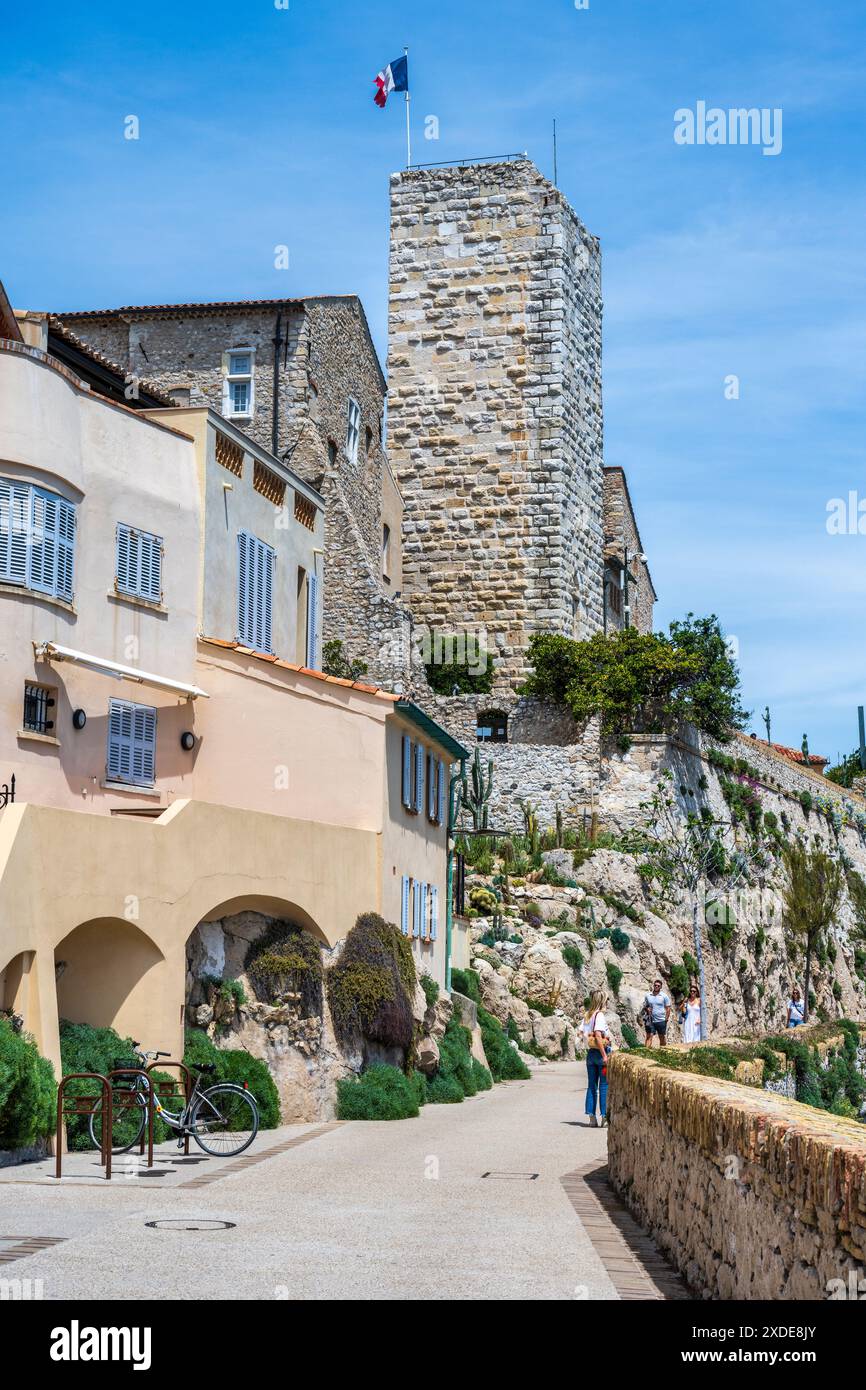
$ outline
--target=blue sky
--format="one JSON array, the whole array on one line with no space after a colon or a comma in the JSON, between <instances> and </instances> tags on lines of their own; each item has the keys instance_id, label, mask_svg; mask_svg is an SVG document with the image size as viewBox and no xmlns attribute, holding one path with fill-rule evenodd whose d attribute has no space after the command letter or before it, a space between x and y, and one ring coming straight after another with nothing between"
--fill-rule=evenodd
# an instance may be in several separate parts
<instances>
[{"instance_id":1,"label":"blue sky","mask_svg":"<svg viewBox=\"0 0 866 1390\"><path fill-rule=\"evenodd\" d=\"M405 159L402 98L380 113L372 103L374 73L409 45L416 160L430 161L525 150L551 175L551 121L557 118L559 185L604 248L606 460L626 467L659 596L658 620L715 610L739 644L746 703L758 715L769 702L775 739L835 756L856 743L856 704L866 701L862 633L866 580L866 535L827 535L826 503L853 490L866 499L863 459L866 387L865 13L860 0L754 0L695 5L692 0L594 0L582 11L570 0L439 0L437 4L292 0L284 11L269 0L151 3L142 10L97 0L76 4L45 1L4 15L4 75L0 103L5 167L0 272L15 305L67 309L165 301L352 291L361 295L384 359L389 173ZM769 158L756 146L675 145L674 112L701 100L710 106L782 108L783 151ZM290 270L274 270L273 247L290 246ZM123 139L124 117L139 116L140 140ZM439 141L423 140L426 115L439 117ZM739 377L739 400L725 399L725 377Z\"/></svg>"}]
</instances>

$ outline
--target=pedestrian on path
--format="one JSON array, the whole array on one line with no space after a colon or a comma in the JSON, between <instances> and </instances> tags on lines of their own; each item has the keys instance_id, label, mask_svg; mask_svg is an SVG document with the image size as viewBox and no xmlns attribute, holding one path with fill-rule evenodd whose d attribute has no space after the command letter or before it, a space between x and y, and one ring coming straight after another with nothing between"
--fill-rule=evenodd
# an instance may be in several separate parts
<instances>
[{"instance_id":1,"label":"pedestrian on path","mask_svg":"<svg viewBox=\"0 0 866 1390\"><path fill-rule=\"evenodd\" d=\"M586 1041L587 1088L585 1110L591 1127L598 1127L599 1121L595 1113L598 1107L601 1126L605 1127L608 1084L607 1075L607 1063L612 1047L608 1025L603 1011L606 1003L604 992L599 990L591 995L579 1029Z\"/></svg>"},{"instance_id":2,"label":"pedestrian on path","mask_svg":"<svg viewBox=\"0 0 866 1390\"><path fill-rule=\"evenodd\" d=\"M792 988L791 995L787 1007L786 1028L791 1029L804 1024L804 1005L799 987L795 984Z\"/></svg>"},{"instance_id":3,"label":"pedestrian on path","mask_svg":"<svg viewBox=\"0 0 866 1390\"><path fill-rule=\"evenodd\" d=\"M671 998L663 989L662 980L655 980L652 993L646 993L642 1011L645 1020L646 1038L646 1046L651 1048L653 1036L658 1036L660 1048L666 1045L666 1034L671 1008Z\"/></svg>"},{"instance_id":4,"label":"pedestrian on path","mask_svg":"<svg viewBox=\"0 0 866 1390\"><path fill-rule=\"evenodd\" d=\"M683 1043L692 1043L700 1041L700 998L698 988L694 983L690 988L688 998L684 1000L680 1008L680 1018Z\"/></svg>"}]
</instances>

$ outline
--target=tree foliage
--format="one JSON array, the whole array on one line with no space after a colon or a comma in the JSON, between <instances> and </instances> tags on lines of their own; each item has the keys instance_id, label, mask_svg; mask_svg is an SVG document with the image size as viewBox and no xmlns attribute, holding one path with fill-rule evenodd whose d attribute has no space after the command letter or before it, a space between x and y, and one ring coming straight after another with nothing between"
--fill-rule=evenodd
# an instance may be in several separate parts
<instances>
[{"instance_id":1,"label":"tree foliage","mask_svg":"<svg viewBox=\"0 0 866 1390\"><path fill-rule=\"evenodd\" d=\"M720 741L730 738L730 729L742 727L748 717L740 704L740 676L716 617L696 618L690 613L684 621L671 623L669 634L645 634L632 627L579 642L556 634L536 634L530 639L529 658L533 668L523 692L566 706L579 722L599 713L604 734L621 737L637 727L660 732L686 720Z\"/></svg>"},{"instance_id":2,"label":"tree foliage","mask_svg":"<svg viewBox=\"0 0 866 1390\"><path fill-rule=\"evenodd\" d=\"M790 938L805 946L804 1018L808 1018L811 965L812 954L822 946L825 933L832 924L839 906L845 880L843 865L818 846L810 847L802 838L790 841L785 850L785 860L788 878L783 890L784 909L783 924Z\"/></svg>"}]
</instances>

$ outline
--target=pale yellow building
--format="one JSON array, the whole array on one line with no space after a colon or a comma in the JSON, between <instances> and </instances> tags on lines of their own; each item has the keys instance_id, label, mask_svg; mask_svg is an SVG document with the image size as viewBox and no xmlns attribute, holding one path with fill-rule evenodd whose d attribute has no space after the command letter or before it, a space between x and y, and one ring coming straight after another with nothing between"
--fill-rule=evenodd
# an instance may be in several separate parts
<instances>
[{"instance_id":1,"label":"pale yellow building","mask_svg":"<svg viewBox=\"0 0 866 1390\"><path fill-rule=\"evenodd\" d=\"M59 1063L58 1018L112 1026L176 1057L182 1049L187 942L199 924L249 909L299 922L330 946L343 937L361 911L378 910L411 937L418 967L445 983L447 935L446 841L449 777L465 750L410 702L370 686L326 676L320 672L324 515L320 494L210 408L132 407L107 398L42 349L6 335L0 344L0 786L16 790L0 813L0 1007L20 1013L45 1054ZM39 315L23 321L29 342L39 344Z\"/></svg>"}]
</instances>

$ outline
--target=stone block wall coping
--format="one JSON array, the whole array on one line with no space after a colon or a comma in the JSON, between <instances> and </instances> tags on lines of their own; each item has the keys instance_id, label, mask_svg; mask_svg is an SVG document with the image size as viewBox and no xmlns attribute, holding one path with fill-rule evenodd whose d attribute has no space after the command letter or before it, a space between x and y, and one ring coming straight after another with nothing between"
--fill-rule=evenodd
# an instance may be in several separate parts
<instances>
[{"instance_id":1,"label":"stone block wall coping","mask_svg":"<svg viewBox=\"0 0 866 1390\"><path fill-rule=\"evenodd\" d=\"M858 1121L829 1114L800 1103L738 1083L669 1069L633 1052L615 1052L610 1063L611 1127L615 1130L618 1105L645 1115L647 1124L675 1132L717 1164L724 1164L724 1155L737 1154L747 1167L755 1166L806 1215L818 1207L832 1215L838 1229L849 1232L856 1225L866 1235L866 1127ZM749 1183L748 1170L741 1181Z\"/></svg>"}]
</instances>

